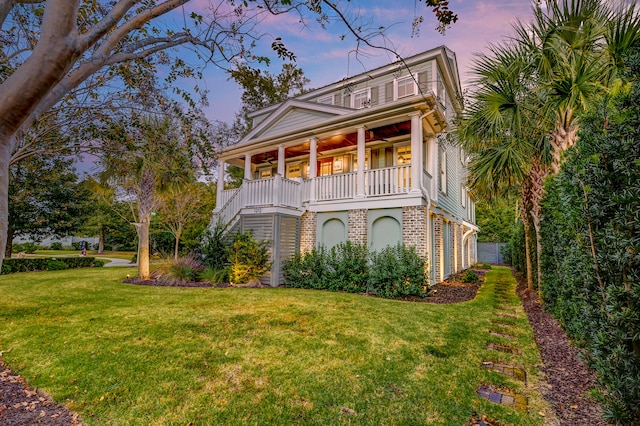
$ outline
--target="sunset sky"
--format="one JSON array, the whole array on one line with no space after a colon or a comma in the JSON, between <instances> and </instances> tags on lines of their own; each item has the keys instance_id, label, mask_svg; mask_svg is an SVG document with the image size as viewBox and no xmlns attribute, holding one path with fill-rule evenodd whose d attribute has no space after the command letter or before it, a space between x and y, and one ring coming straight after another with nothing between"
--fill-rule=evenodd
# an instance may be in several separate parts
<instances>
[{"instance_id":1,"label":"sunset sky","mask_svg":"<svg viewBox=\"0 0 640 426\"><path fill-rule=\"evenodd\" d=\"M416 10L425 17L418 37L411 37L411 24L414 13L414 0L353 0L347 3L339 0L349 6L348 13L361 16L387 28L387 36L400 54L407 57L445 44L456 53L463 86L469 78L467 71L474 52L486 51L488 43L495 43L512 33L512 24L517 18L528 21L531 15L531 1L515 1L493 0L484 1L462 0L450 0L450 9L459 15L459 20L443 36L435 30L437 23L433 14L428 10L423 2L415 1ZM283 42L297 55L297 64L311 81L308 88L316 88L388 63L394 60L388 53L369 49L357 57L352 53L356 45L352 36L340 41L340 35L345 33L344 27L330 26L325 30L314 24L309 28L302 28L294 15L272 17L261 24L261 28L273 35L282 37ZM205 84L210 93L210 106L205 110L209 119L230 121L240 106L240 90L234 82L230 82L226 74L209 66L205 71ZM282 62L275 60L268 69L273 74L279 73ZM204 0L188 3L195 7Z\"/></svg>"}]
</instances>

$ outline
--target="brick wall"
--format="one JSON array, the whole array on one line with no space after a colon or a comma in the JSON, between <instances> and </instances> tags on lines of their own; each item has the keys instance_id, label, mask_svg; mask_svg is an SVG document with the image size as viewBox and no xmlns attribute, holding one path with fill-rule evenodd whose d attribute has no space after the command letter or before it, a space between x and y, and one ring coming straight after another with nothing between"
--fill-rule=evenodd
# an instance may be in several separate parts
<instances>
[{"instance_id":1,"label":"brick wall","mask_svg":"<svg viewBox=\"0 0 640 426\"><path fill-rule=\"evenodd\" d=\"M427 233L427 225L428 227L427 216L428 213L426 207L422 206L410 206L402 208L402 217L403 243L407 246L415 247L419 255L424 259L428 260Z\"/></svg>"},{"instance_id":2,"label":"brick wall","mask_svg":"<svg viewBox=\"0 0 640 426\"><path fill-rule=\"evenodd\" d=\"M368 221L367 218L367 209L357 209L353 210L349 210L348 213L347 240L353 243L362 244L367 244Z\"/></svg>"},{"instance_id":3,"label":"brick wall","mask_svg":"<svg viewBox=\"0 0 640 426\"><path fill-rule=\"evenodd\" d=\"M311 212L307 211L302 215L301 222L300 247L300 251L303 253L310 251L316 246L316 231L317 215L315 212Z\"/></svg>"}]
</instances>

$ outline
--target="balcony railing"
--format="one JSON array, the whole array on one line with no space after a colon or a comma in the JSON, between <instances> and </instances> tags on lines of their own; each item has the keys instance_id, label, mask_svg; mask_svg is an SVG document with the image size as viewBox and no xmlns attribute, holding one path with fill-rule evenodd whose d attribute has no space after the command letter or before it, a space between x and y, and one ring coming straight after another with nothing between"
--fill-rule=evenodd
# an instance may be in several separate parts
<instances>
[{"instance_id":1,"label":"balcony railing","mask_svg":"<svg viewBox=\"0 0 640 426\"><path fill-rule=\"evenodd\" d=\"M369 170L365 171L365 192L367 196L382 196L399 194L409 192L412 186L411 177L411 165L400 166Z\"/></svg>"},{"instance_id":2,"label":"balcony railing","mask_svg":"<svg viewBox=\"0 0 640 426\"><path fill-rule=\"evenodd\" d=\"M223 191L215 219L219 219L225 223L230 223L243 208L272 206L279 207L301 208L303 203L311 200L312 194L315 194L315 201L325 201L351 199L357 198L357 172L332 175L316 177L315 179L300 181L287 179L277 175L273 178L253 180L245 180L241 188ZM408 193L412 188L411 165L392 167L364 171L364 196L369 197L380 197ZM432 178L425 171L422 175L422 184L427 190L431 190Z\"/></svg>"},{"instance_id":3,"label":"balcony railing","mask_svg":"<svg viewBox=\"0 0 640 426\"><path fill-rule=\"evenodd\" d=\"M345 173L335 175L321 176L313 179L311 184L316 186L316 200L333 200L354 198L356 194L356 173Z\"/></svg>"}]
</instances>

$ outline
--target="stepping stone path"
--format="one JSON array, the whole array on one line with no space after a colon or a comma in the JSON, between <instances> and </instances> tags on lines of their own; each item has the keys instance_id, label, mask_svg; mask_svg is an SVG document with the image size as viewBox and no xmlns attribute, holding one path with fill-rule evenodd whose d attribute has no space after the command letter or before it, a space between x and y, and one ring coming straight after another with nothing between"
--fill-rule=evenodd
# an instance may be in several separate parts
<instances>
[{"instance_id":1,"label":"stepping stone path","mask_svg":"<svg viewBox=\"0 0 640 426\"><path fill-rule=\"evenodd\" d=\"M494 292L494 316L491 320L491 327L487 330L489 335L502 339L508 339L512 340L517 338L513 329L516 325L516 320L521 309L514 307L514 303L518 300L515 294L515 284L497 282ZM489 384L481 384L477 390L478 396L494 403L508 406L518 411L527 411L528 401L526 396L515 393L510 390ZM492 361L484 361L479 367L496 372L521 382L526 386L527 382L526 371L522 368L512 365L496 363ZM521 351L516 347L509 344L491 342L487 342L486 349L505 353L515 356L521 355ZM480 426L489 426L497 423L486 420L484 416L479 417L475 413L469 424Z\"/></svg>"}]
</instances>

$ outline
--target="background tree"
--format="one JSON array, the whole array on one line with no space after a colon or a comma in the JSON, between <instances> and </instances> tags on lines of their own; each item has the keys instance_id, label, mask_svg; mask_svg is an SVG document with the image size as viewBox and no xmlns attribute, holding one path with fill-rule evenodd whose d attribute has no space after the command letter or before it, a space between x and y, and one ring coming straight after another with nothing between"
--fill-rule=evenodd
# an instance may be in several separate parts
<instances>
[{"instance_id":1,"label":"background tree","mask_svg":"<svg viewBox=\"0 0 640 426\"><path fill-rule=\"evenodd\" d=\"M132 117L131 121L122 123L115 127L108 127L102 137L104 143L111 147L101 159L105 171L104 176L110 180L121 192L120 196L131 203L131 212L134 217L131 222L136 228L138 239L138 273L140 279L150 279L150 256L149 252L151 216L159 204L158 192L178 183L192 180L194 169L189 141L181 133L178 121L167 116L144 116L142 117Z\"/></svg>"},{"instance_id":2,"label":"background tree","mask_svg":"<svg viewBox=\"0 0 640 426\"><path fill-rule=\"evenodd\" d=\"M298 0L282 2L260 1L235 2L231 0L212 0L206 16L193 12L184 18L184 27L176 30L160 24L161 19L170 12L183 7L189 0L166 0L155 2L143 2L135 0L101 1L77 0L0 0L0 27L3 42L0 46L0 180L0 256L4 256L7 238L9 167L13 153L19 148L22 136L48 111L61 102L65 102L72 91L101 71L109 75L118 74L125 85L135 85L142 80L141 76L154 77L158 66L169 67L167 83L174 83L178 77L198 76L199 72L179 58L171 59L167 50L180 46L193 46L202 60L224 68L235 61L249 63L253 61L266 62L269 58L253 53L262 36L257 25L266 14L297 13L302 23L313 17L322 25L342 21L346 32L356 36L356 42L372 45L375 38L384 36L378 25L353 25L337 4L326 0ZM455 21L455 15L449 12L447 2L427 0L426 5L433 8L437 18L445 26ZM291 59L295 57L278 37L272 36L270 45L279 57ZM176 86L175 91L190 101L186 91ZM413 25L417 27L423 19L416 17ZM39 151L40 145L34 145L33 151ZM98 86L104 80L96 78Z\"/></svg>"},{"instance_id":3,"label":"background tree","mask_svg":"<svg viewBox=\"0 0 640 426\"><path fill-rule=\"evenodd\" d=\"M11 257L12 241L15 237L26 235L37 238L53 235L61 237L71 234L78 229L89 211L88 204L89 194L83 186L79 184L72 160L41 155L35 155L11 167L11 183L9 189L9 202L8 239L6 247L6 257Z\"/></svg>"},{"instance_id":4,"label":"background tree","mask_svg":"<svg viewBox=\"0 0 640 426\"><path fill-rule=\"evenodd\" d=\"M202 182L188 182L183 184L172 186L166 191L160 194L160 198L158 212L159 220L162 224L174 238L173 256L176 261L178 259L180 243L186 227L190 226L202 229L210 222L212 213L214 207L215 189L210 187L215 184L208 185Z\"/></svg>"},{"instance_id":5,"label":"background tree","mask_svg":"<svg viewBox=\"0 0 640 426\"><path fill-rule=\"evenodd\" d=\"M499 198L492 201L488 201L483 199L478 201L476 205L476 212L477 224L481 231L478 236L478 242L507 242L511 237L516 220L519 214L519 207L518 198L512 195L511 197Z\"/></svg>"}]
</instances>

